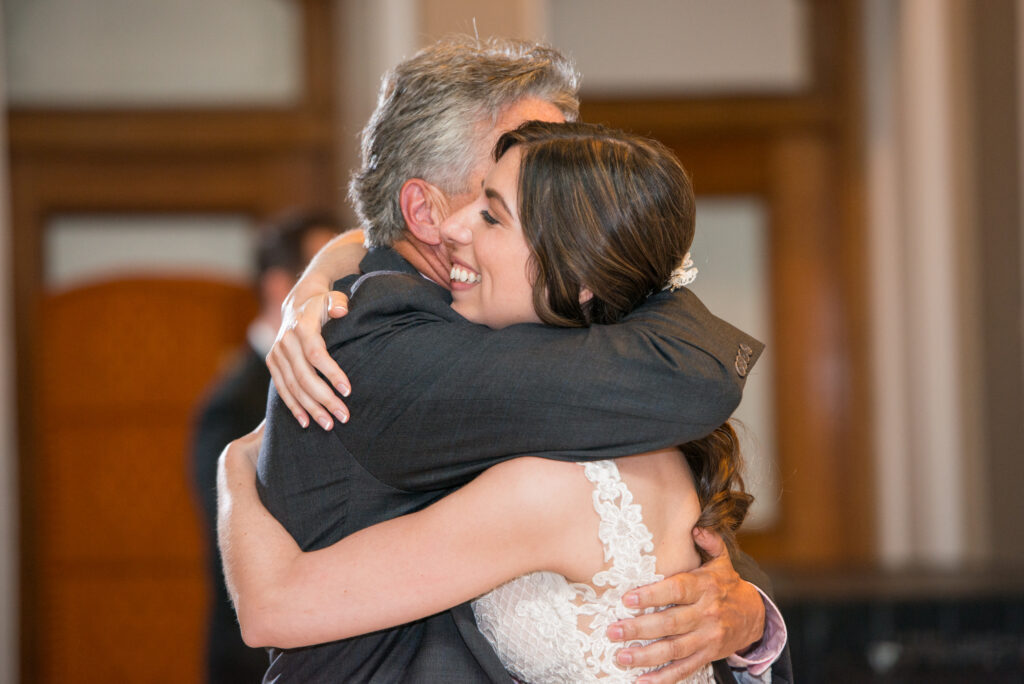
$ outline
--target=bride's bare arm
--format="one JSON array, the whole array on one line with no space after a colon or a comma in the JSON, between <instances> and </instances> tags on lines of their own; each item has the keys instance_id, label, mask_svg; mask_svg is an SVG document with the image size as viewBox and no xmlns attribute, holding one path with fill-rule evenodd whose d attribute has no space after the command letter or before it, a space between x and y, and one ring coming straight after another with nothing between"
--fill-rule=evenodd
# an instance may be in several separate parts
<instances>
[{"instance_id":1,"label":"bride's bare arm","mask_svg":"<svg viewBox=\"0 0 1024 684\"><path fill-rule=\"evenodd\" d=\"M333 427L333 417L345 423L349 414L346 406L331 389L331 384L344 396L348 396L351 388L348 378L327 352L320 328L330 318L337 318L347 314L347 298L343 293L330 291L334 281L344 276L358 272L359 262L366 253L361 230L352 230L336 237L315 256L282 304L282 325L275 342L266 360L279 394L303 428L309 426L309 415L327 431ZM317 375L318 370L329 380L330 386Z\"/></svg>"},{"instance_id":2,"label":"bride's bare arm","mask_svg":"<svg viewBox=\"0 0 1024 684\"><path fill-rule=\"evenodd\" d=\"M321 550L303 553L285 529L261 506L255 486L255 461L259 438L251 435L230 444L222 454L218 470L219 513L218 531L228 589L236 608L245 641L252 646L298 647L354 636L425 617L467 601L516 576L541 568L575 575L563 559L586 557L585 547L579 554L566 551L591 538L579 530L592 519L585 507L566 495L557 478L537 478L537 471L564 465L538 459L518 459L489 469L470 484L424 510L367 528Z\"/></svg>"}]
</instances>

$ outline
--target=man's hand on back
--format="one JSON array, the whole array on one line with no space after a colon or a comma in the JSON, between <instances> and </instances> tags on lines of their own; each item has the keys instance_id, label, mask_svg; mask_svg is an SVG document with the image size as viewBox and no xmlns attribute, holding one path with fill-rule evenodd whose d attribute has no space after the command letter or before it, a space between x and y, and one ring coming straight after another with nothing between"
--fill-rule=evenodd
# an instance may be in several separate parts
<instances>
[{"instance_id":1,"label":"man's hand on back","mask_svg":"<svg viewBox=\"0 0 1024 684\"><path fill-rule=\"evenodd\" d=\"M733 567L724 543L718 535L704 530L694 530L694 536L698 544L713 557L695 570L671 576L659 582L628 592L622 599L627 606L641 610L652 607L672 606L666 609L615 623L608 628L608 636L612 641L657 640L647 646L623 648L616 657L623 666L654 667L669 663L667 667L643 676L636 681L646 684L670 684L688 676L706 664L744 650L762 638L765 622L764 602L756 588L739 577Z\"/></svg>"}]
</instances>

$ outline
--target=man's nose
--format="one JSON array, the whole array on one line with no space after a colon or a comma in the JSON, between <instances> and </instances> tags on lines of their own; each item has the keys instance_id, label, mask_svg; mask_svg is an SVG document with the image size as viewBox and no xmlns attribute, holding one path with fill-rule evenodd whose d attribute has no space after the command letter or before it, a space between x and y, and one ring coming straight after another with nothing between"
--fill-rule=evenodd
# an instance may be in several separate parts
<instances>
[{"instance_id":1,"label":"man's nose","mask_svg":"<svg viewBox=\"0 0 1024 684\"><path fill-rule=\"evenodd\" d=\"M443 237L450 242L462 245L467 245L472 242L472 230L462 219L461 212L453 216L447 221L442 230Z\"/></svg>"}]
</instances>

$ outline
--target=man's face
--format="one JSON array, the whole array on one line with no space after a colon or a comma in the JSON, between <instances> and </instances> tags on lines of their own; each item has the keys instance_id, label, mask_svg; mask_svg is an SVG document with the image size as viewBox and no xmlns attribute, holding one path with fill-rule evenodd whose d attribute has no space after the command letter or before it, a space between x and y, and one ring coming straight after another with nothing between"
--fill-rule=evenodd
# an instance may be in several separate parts
<instances>
[{"instance_id":1,"label":"man's face","mask_svg":"<svg viewBox=\"0 0 1024 684\"><path fill-rule=\"evenodd\" d=\"M508 107L504 110L492 128L482 130L482 136L476 148L480 156L464 192L448 197L448 206L445 221L475 199L480 193L481 183L494 165L492 154L494 147L500 135L516 128L527 121L535 120L551 122L564 122L565 118L559 109L549 102L531 97L523 99Z\"/></svg>"}]
</instances>

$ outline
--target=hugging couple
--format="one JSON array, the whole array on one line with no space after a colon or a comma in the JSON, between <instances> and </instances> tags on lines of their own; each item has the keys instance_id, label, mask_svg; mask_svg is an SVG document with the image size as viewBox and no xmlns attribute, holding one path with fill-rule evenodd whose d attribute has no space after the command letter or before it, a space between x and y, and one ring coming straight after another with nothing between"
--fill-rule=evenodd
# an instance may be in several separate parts
<instances>
[{"instance_id":1,"label":"hugging couple","mask_svg":"<svg viewBox=\"0 0 1024 684\"><path fill-rule=\"evenodd\" d=\"M728 422L763 345L709 313L686 286L696 274L687 257L694 232L694 194L688 175L671 151L654 141L577 120L577 75L568 60L551 48L523 41L451 38L428 47L386 74L376 109L362 135L362 164L349 186L367 247L341 235L315 258L285 303L285 324L267 361L274 378L264 426L226 447L219 468L219 539L228 585L247 644L270 648L265 682L791 682L784 622L765 592L766 577L733 543L752 497L743 491L737 437Z\"/></svg>"}]
</instances>

